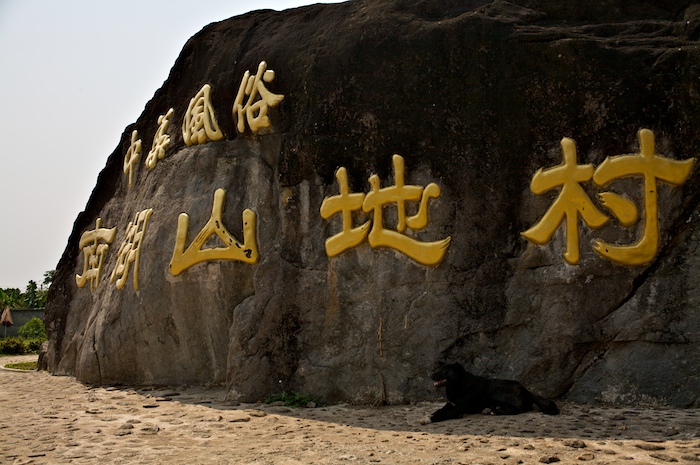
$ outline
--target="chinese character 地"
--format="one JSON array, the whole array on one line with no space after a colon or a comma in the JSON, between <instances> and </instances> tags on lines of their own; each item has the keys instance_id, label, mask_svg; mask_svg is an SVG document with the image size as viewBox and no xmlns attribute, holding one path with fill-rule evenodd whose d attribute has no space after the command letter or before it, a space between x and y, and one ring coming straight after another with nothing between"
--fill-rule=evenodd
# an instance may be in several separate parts
<instances>
[{"instance_id":1,"label":"chinese character \u5730","mask_svg":"<svg viewBox=\"0 0 700 465\"><path fill-rule=\"evenodd\" d=\"M216 141L224 138L223 132L219 129L211 102L211 88L209 84L205 84L202 88L190 102L183 121L182 132L184 141L187 146L203 144L208 141Z\"/></svg>"},{"instance_id":2,"label":"chinese character \u5730","mask_svg":"<svg viewBox=\"0 0 700 465\"><path fill-rule=\"evenodd\" d=\"M693 167L694 159L674 160L656 154L653 131L641 129L638 134L640 145L640 153L608 157L593 171L593 165L577 165L574 141L567 138L562 139L564 162L559 166L545 170L539 169L532 178L531 191L539 195L560 186L560 193L549 209L538 223L521 234L529 241L539 245L546 244L566 217L566 251L563 256L568 263L574 265L579 262L578 215L593 229L603 226L610 218L597 209L580 185L592 180L595 185L601 187L617 179L632 176L642 176L644 181L644 230L642 238L633 245L612 245L596 239L593 249L602 257L620 265L640 266L648 264L657 256L659 236L657 180L676 186L685 182ZM633 226L639 218L636 206L630 200L611 192L603 192L598 195L601 202L617 219L624 226Z\"/></svg>"},{"instance_id":3,"label":"chinese character \u5730","mask_svg":"<svg viewBox=\"0 0 700 465\"><path fill-rule=\"evenodd\" d=\"M118 254L117 263L110 277L110 283L114 283L116 278L116 287L120 290L125 286L131 265L134 264L133 281L134 289L138 291L139 287L138 281L139 273L140 254L142 242L146 230L147 224L153 212L153 209L147 209L136 214L134 220L127 225L126 236L119 249Z\"/></svg>"},{"instance_id":4,"label":"chinese character \u5730","mask_svg":"<svg viewBox=\"0 0 700 465\"><path fill-rule=\"evenodd\" d=\"M451 240L451 236L439 241L429 242L422 242L405 235L406 229L417 230L424 229L428 223L428 204L430 199L439 197L441 193L438 184L430 183L426 187L404 184L404 158L395 154L393 158L395 185L381 188L378 176L372 175L369 180L372 191L366 194L349 192L347 174L345 168L340 168L336 173L340 191L339 195L326 197L321 205L320 214L325 220L338 213L342 214L342 231L328 238L325 245L327 256L333 257L362 243L366 238L372 248L385 247L394 249L427 266L433 266L441 263ZM398 216L396 230L385 229L383 222L383 207L395 204ZM373 214L372 219L357 227L352 226L352 213L360 210ZM420 202L416 215L406 216L406 202Z\"/></svg>"},{"instance_id":5,"label":"chinese character \u5730","mask_svg":"<svg viewBox=\"0 0 700 465\"><path fill-rule=\"evenodd\" d=\"M251 264L258 263L259 257L256 235L257 217L253 211L246 209L242 212L244 244L239 243L227 230L223 223L222 216L226 193L223 189L217 189L215 193L211 217L204 227L185 251L189 228L189 216L185 213L179 214L175 248L170 265L170 269L173 276L177 276L190 267L201 262L215 260L232 260ZM206 242L213 235L217 235L226 247L221 247L202 249Z\"/></svg>"},{"instance_id":6,"label":"chinese character \u5730","mask_svg":"<svg viewBox=\"0 0 700 465\"><path fill-rule=\"evenodd\" d=\"M249 71L246 71L240 85L233 107L233 112L234 118L237 118L237 129L239 133L245 132L246 121L252 132L256 132L261 129L269 127L271 123L267 115L269 108L277 106L284 98L284 95L276 94L271 92L266 88L265 83L270 83L274 80L275 74L273 70L268 70L266 61L261 61L255 76L251 76ZM243 102L246 96L248 97L244 105Z\"/></svg>"},{"instance_id":7,"label":"chinese character \u5730","mask_svg":"<svg viewBox=\"0 0 700 465\"><path fill-rule=\"evenodd\" d=\"M79 243L79 248L83 252L84 260L83 275L76 275L76 285L82 289L89 280L91 293L99 285L101 273L106 253L116 234L116 227L109 229L101 227L102 223L101 217L96 219L96 226L94 230L85 231L81 236Z\"/></svg>"}]
</instances>

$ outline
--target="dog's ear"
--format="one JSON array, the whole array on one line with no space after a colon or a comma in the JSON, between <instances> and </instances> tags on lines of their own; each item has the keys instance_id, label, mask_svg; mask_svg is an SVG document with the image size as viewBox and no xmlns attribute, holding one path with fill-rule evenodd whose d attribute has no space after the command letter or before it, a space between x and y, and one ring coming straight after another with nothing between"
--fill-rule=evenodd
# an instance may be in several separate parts
<instances>
[{"instance_id":1,"label":"dog's ear","mask_svg":"<svg viewBox=\"0 0 700 465\"><path fill-rule=\"evenodd\" d=\"M450 372L455 376L464 376L465 373L467 373L463 366L458 362L453 362L448 365Z\"/></svg>"}]
</instances>

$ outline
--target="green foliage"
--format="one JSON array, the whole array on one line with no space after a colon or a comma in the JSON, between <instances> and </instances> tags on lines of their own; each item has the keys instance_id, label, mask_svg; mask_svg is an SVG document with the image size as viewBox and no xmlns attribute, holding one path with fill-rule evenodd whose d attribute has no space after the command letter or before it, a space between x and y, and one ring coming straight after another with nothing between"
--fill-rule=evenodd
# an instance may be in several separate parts
<instances>
[{"instance_id":1,"label":"green foliage","mask_svg":"<svg viewBox=\"0 0 700 465\"><path fill-rule=\"evenodd\" d=\"M37 308L37 304L39 299L38 292L38 287L36 281L30 280L27 286L26 291L24 296L25 302L27 308Z\"/></svg>"},{"instance_id":2,"label":"green foliage","mask_svg":"<svg viewBox=\"0 0 700 465\"><path fill-rule=\"evenodd\" d=\"M27 340L17 337L9 337L4 339L0 339L0 355L20 355L38 353L41 345L45 339L31 339Z\"/></svg>"},{"instance_id":3,"label":"green foliage","mask_svg":"<svg viewBox=\"0 0 700 465\"><path fill-rule=\"evenodd\" d=\"M26 353L38 353L41 347L42 343L46 341L46 337L44 337L44 338L24 340L25 345L26 349Z\"/></svg>"},{"instance_id":4,"label":"green foliage","mask_svg":"<svg viewBox=\"0 0 700 465\"><path fill-rule=\"evenodd\" d=\"M44 278L43 283L39 286L35 281L30 280L24 293L16 288L0 288L0 303L2 307L8 306L13 309L18 308L42 308L45 306L48 294L48 290L55 276L55 270L44 272Z\"/></svg>"},{"instance_id":5,"label":"green foliage","mask_svg":"<svg viewBox=\"0 0 700 465\"><path fill-rule=\"evenodd\" d=\"M47 334L42 320L36 317L34 317L19 328L18 331L19 336L24 339L41 339L45 340L47 338Z\"/></svg>"},{"instance_id":6,"label":"green foliage","mask_svg":"<svg viewBox=\"0 0 700 465\"><path fill-rule=\"evenodd\" d=\"M20 289L14 288L7 288L3 289L0 289L0 298L2 301L3 307L8 306L11 308L24 308L24 300L21 293Z\"/></svg>"},{"instance_id":7,"label":"green foliage","mask_svg":"<svg viewBox=\"0 0 700 465\"><path fill-rule=\"evenodd\" d=\"M287 406L294 407L305 407L311 402L315 402L318 406L319 402L313 399L309 396L292 390L293 391L283 391L280 393L274 394L265 399L264 402L268 404L281 401Z\"/></svg>"},{"instance_id":8,"label":"green foliage","mask_svg":"<svg viewBox=\"0 0 700 465\"><path fill-rule=\"evenodd\" d=\"M26 353L27 348L24 340L16 337L8 337L10 338L0 339L0 354L9 355L22 355Z\"/></svg>"},{"instance_id":9,"label":"green foliage","mask_svg":"<svg viewBox=\"0 0 700 465\"><path fill-rule=\"evenodd\" d=\"M50 286L55 276L56 270L49 270L51 271L46 271L44 274L44 280L41 287L43 289L48 289Z\"/></svg>"}]
</instances>

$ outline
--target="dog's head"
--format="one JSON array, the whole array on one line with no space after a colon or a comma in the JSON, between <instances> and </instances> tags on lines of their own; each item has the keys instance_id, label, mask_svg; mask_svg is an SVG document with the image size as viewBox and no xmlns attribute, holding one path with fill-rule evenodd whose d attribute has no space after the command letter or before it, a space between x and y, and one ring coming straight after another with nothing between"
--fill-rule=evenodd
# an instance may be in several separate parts
<instances>
[{"instance_id":1,"label":"dog's head","mask_svg":"<svg viewBox=\"0 0 700 465\"><path fill-rule=\"evenodd\" d=\"M431 378L434 382L434 386L437 387L447 386L451 383L464 378L467 373L460 363L449 363L441 366L431 375Z\"/></svg>"}]
</instances>

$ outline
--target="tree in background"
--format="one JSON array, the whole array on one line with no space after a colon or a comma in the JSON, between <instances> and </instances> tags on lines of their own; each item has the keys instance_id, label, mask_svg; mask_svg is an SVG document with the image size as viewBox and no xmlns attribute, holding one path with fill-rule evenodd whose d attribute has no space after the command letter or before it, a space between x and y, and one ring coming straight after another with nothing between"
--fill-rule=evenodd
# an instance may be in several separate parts
<instances>
[{"instance_id":1,"label":"tree in background","mask_svg":"<svg viewBox=\"0 0 700 465\"><path fill-rule=\"evenodd\" d=\"M21 338L29 340L30 339L39 339L43 342L47 338L47 334L42 320L36 317L34 317L19 328L18 333Z\"/></svg>"},{"instance_id":2,"label":"tree in background","mask_svg":"<svg viewBox=\"0 0 700 465\"><path fill-rule=\"evenodd\" d=\"M6 288L4 289L0 289L0 298L3 307L8 306L11 308L24 308L24 303L21 291L17 288Z\"/></svg>"},{"instance_id":3,"label":"tree in background","mask_svg":"<svg viewBox=\"0 0 700 465\"><path fill-rule=\"evenodd\" d=\"M55 276L56 270L49 270L51 271L46 271L43 276L44 278L41 288L43 291L43 289L48 290Z\"/></svg>"},{"instance_id":4,"label":"tree in background","mask_svg":"<svg viewBox=\"0 0 700 465\"><path fill-rule=\"evenodd\" d=\"M49 288L53 281L55 274L55 270L51 270L44 273L44 279L38 291L38 304L40 308L44 308L47 300L48 292Z\"/></svg>"},{"instance_id":5,"label":"tree in background","mask_svg":"<svg viewBox=\"0 0 700 465\"><path fill-rule=\"evenodd\" d=\"M38 308L38 286L36 282L32 280L30 280L27 286L26 291L24 295L24 300L27 308Z\"/></svg>"},{"instance_id":6,"label":"tree in background","mask_svg":"<svg viewBox=\"0 0 700 465\"><path fill-rule=\"evenodd\" d=\"M0 303L3 307L8 306L11 308L43 308L46 303L49 288L53 280L55 274L55 270L44 272L44 281L40 287L35 281L30 280L23 294L18 288L0 288Z\"/></svg>"}]
</instances>

